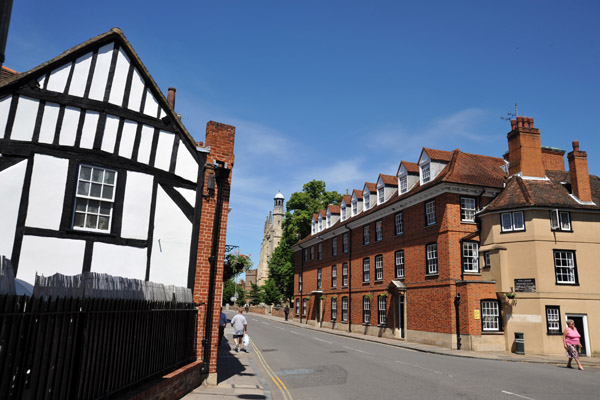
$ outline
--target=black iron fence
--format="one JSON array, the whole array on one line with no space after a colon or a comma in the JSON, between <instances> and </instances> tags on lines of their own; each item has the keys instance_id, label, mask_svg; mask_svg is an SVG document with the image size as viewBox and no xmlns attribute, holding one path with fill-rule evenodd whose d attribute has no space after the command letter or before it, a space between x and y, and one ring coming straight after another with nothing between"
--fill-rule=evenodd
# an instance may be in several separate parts
<instances>
[{"instance_id":1,"label":"black iron fence","mask_svg":"<svg viewBox=\"0 0 600 400\"><path fill-rule=\"evenodd\" d=\"M0 399L89 399L106 398L132 386L154 377L160 376L196 360L196 331L197 311L192 303L184 303L118 299L44 298L4 295L0 299Z\"/></svg>"}]
</instances>

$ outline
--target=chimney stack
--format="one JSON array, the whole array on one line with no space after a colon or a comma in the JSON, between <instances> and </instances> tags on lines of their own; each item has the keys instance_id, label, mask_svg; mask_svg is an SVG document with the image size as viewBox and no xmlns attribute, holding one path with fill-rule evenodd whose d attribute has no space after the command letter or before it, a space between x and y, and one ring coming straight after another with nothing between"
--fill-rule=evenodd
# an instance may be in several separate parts
<instances>
[{"instance_id":1,"label":"chimney stack","mask_svg":"<svg viewBox=\"0 0 600 400\"><path fill-rule=\"evenodd\" d=\"M169 86L168 91L167 101L173 110L175 110L175 96L176 88L172 87L170 87Z\"/></svg>"},{"instance_id":2,"label":"chimney stack","mask_svg":"<svg viewBox=\"0 0 600 400\"><path fill-rule=\"evenodd\" d=\"M567 154L569 166L569 170L572 190L574 195L580 200L586 202L591 202L592 200L591 189L588 168L587 157L587 152L579 150L579 141L572 141L573 151Z\"/></svg>"},{"instance_id":3,"label":"chimney stack","mask_svg":"<svg viewBox=\"0 0 600 400\"><path fill-rule=\"evenodd\" d=\"M518 116L515 120L511 120L511 126L512 130L507 134L509 149L508 159L509 163L509 175L513 175L519 173L523 176L530 177L545 177L545 171L541 147L540 130L534 127L534 123L533 118Z\"/></svg>"}]
</instances>

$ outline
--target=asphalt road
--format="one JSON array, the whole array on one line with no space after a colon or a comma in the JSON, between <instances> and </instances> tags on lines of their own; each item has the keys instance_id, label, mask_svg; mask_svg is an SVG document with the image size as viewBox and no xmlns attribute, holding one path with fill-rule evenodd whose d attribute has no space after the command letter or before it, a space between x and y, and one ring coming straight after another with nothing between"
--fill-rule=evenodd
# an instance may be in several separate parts
<instances>
[{"instance_id":1,"label":"asphalt road","mask_svg":"<svg viewBox=\"0 0 600 400\"><path fill-rule=\"evenodd\" d=\"M508 400L529 399L533 400L600 399L600 369L589 368L584 371L569 369L562 365L523 363L434 355L346 337L290 325L282 321L268 319L256 314L246 314L252 343L249 349L250 355L269 387L274 400L334 399L497 399Z\"/></svg>"}]
</instances>

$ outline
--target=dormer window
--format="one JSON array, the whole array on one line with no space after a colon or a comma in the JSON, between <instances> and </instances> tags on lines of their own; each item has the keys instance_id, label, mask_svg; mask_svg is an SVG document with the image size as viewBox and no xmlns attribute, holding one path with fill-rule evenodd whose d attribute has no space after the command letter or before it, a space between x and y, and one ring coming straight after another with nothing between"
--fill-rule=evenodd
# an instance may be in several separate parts
<instances>
[{"instance_id":1,"label":"dormer window","mask_svg":"<svg viewBox=\"0 0 600 400\"><path fill-rule=\"evenodd\" d=\"M400 194L403 194L407 192L408 190L408 178L407 174L405 174L400 176L399 175L399 180Z\"/></svg>"},{"instance_id":2,"label":"dormer window","mask_svg":"<svg viewBox=\"0 0 600 400\"><path fill-rule=\"evenodd\" d=\"M318 224L318 229L320 232L323 228L323 222L322 217L323 216L319 215Z\"/></svg>"},{"instance_id":3,"label":"dormer window","mask_svg":"<svg viewBox=\"0 0 600 400\"><path fill-rule=\"evenodd\" d=\"M341 220L343 221L345 220L347 216L346 215L346 206L345 202L342 202L340 209L341 209Z\"/></svg>"},{"instance_id":4,"label":"dormer window","mask_svg":"<svg viewBox=\"0 0 600 400\"><path fill-rule=\"evenodd\" d=\"M430 180L430 163L428 163L421 166L421 172L422 182L425 183L429 182Z\"/></svg>"},{"instance_id":5,"label":"dormer window","mask_svg":"<svg viewBox=\"0 0 600 400\"><path fill-rule=\"evenodd\" d=\"M385 186L382 180L378 184L377 190L378 196L378 204L383 204L385 200Z\"/></svg>"},{"instance_id":6,"label":"dormer window","mask_svg":"<svg viewBox=\"0 0 600 400\"><path fill-rule=\"evenodd\" d=\"M351 203L352 210L352 214L353 216L358 214L358 201L356 197L353 197Z\"/></svg>"},{"instance_id":7,"label":"dormer window","mask_svg":"<svg viewBox=\"0 0 600 400\"><path fill-rule=\"evenodd\" d=\"M327 212L326 221L326 226L329 227L331 226L331 212L328 208Z\"/></svg>"},{"instance_id":8,"label":"dormer window","mask_svg":"<svg viewBox=\"0 0 600 400\"><path fill-rule=\"evenodd\" d=\"M312 232L314 235L317 231L317 224L315 220L313 218L312 225Z\"/></svg>"},{"instance_id":9,"label":"dormer window","mask_svg":"<svg viewBox=\"0 0 600 400\"><path fill-rule=\"evenodd\" d=\"M368 210L370 207L370 192L368 189L364 189L366 190L363 193L364 202L364 206L365 210Z\"/></svg>"}]
</instances>

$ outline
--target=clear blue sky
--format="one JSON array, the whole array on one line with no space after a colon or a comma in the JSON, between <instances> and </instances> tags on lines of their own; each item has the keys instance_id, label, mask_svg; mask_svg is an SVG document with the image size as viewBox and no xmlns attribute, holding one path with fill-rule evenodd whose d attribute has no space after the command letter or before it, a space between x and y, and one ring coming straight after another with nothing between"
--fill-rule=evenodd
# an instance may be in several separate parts
<instances>
[{"instance_id":1,"label":"clear blue sky","mask_svg":"<svg viewBox=\"0 0 600 400\"><path fill-rule=\"evenodd\" d=\"M195 139L203 141L206 121L213 120L237 126L236 161L233 175L227 243L239 245L242 252L251 254L256 265L266 217L280 188L286 199L311 179L326 180L329 190L345 191L363 187L365 181L375 182L379 173L394 175L401 160L416 161L422 147L501 156L507 149L508 122L498 117L514 110L517 101L520 115L531 116L542 133L542 144L571 151L571 140L579 140L581 149L587 151L591 174L600 175L600 3L596 0L570 1L256 1L31 1L15 0L4 64L18 71L28 70L70 48L113 27L121 28L164 93L170 85L177 88L176 108Z\"/></svg>"}]
</instances>

